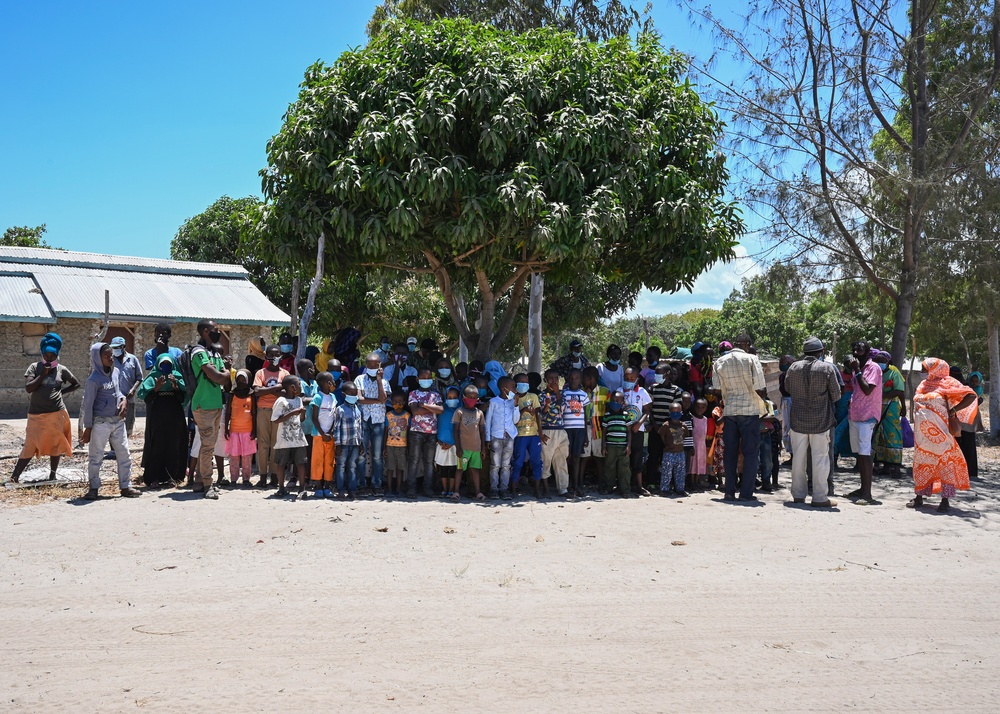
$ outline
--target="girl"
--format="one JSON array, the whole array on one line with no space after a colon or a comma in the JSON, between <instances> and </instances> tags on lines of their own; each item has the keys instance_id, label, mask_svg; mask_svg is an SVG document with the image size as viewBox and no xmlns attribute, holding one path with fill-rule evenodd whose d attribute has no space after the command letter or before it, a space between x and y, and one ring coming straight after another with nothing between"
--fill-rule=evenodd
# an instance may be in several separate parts
<instances>
[{"instance_id":1,"label":"girl","mask_svg":"<svg viewBox=\"0 0 1000 714\"><path fill-rule=\"evenodd\" d=\"M230 478L234 487L242 475L244 488L251 488L251 471L252 459L257 450L256 439L256 406L253 392L250 385L252 379L249 370L242 369L237 372L235 386L227 400L225 410L225 453L229 456Z\"/></svg>"},{"instance_id":2,"label":"girl","mask_svg":"<svg viewBox=\"0 0 1000 714\"><path fill-rule=\"evenodd\" d=\"M445 391L445 409L438 417L437 445L434 462L438 466L442 482L442 488L441 497L460 501L460 479L457 475L458 458L455 443L453 421L454 414L460 405L459 392L457 386L450 386Z\"/></svg>"},{"instance_id":3,"label":"girl","mask_svg":"<svg viewBox=\"0 0 1000 714\"><path fill-rule=\"evenodd\" d=\"M724 407L721 401L719 405L712 410L712 415L715 426L715 431L714 438L711 450L711 460L712 470L714 477L714 485L719 490L723 490L725 472L724 459L724 440L723 427Z\"/></svg>"},{"instance_id":4,"label":"girl","mask_svg":"<svg viewBox=\"0 0 1000 714\"><path fill-rule=\"evenodd\" d=\"M703 480L707 478L707 453L710 442L708 435L708 426L709 420L705 415L707 408L707 400L699 398L694 403L691 415L691 429L693 441L693 448L690 471L692 475L692 485L694 489L699 490L705 485Z\"/></svg>"},{"instance_id":5,"label":"girl","mask_svg":"<svg viewBox=\"0 0 1000 714\"><path fill-rule=\"evenodd\" d=\"M684 449L684 441L689 432L683 423L683 409L680 402L673 402L670 407L669 420L663 423L658 432L663 444L664 451L660 468L660 487L659 492L662 497L672 492L681 497L687 497L685 476L687 471Z\"/></svg>"}]
</instances>

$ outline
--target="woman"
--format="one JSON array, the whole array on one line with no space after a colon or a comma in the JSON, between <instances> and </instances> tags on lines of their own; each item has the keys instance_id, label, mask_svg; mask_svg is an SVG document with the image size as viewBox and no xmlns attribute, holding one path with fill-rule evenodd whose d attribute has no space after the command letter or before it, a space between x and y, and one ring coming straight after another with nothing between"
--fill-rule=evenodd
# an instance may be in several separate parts
<instances>
[{"instance_id":1,"label":"woman","mask_svg":"<svg viewBox=\"0 0 1000 714\"><path fill-rule=\"evenodd\" d=\"M184 481L187 461L188 430L185 415L186 388L183 378L170 355L165 353L158 357L154 368L141 384L138 397L146 402L146 418L145 441L141 464L144 470L143 481L148 488L160 488Z\"/></svg>"},{"instance_id":2,"label":"woman","mask_svg":"<svg viewBox=\"0 0 1000 714\"><path fill-rule=\"evenodd\" d=\"M897 478L901 478L902 450L902 425L901 420L905 415L905 401L904 381L901 373L890 361L891 354L881 350L872 358L881 368L883 372L882 405L882 416L875 435L875 449L874 460L877 474Z\"/></svg>"},{"instance_id":3,"label":"woman","mask_svg":"<svg viewBox=\"0 0 1000 714\"><path fill-rule=\"evenodd\" d=\"M962 423L973 423L979 410L974 391L949 375L949 364L939 358L927 358L922 364L927 376L916 389L914 423L915 448L913 472L916 496L906 506L912 508L922 507L924 497L940 492L942 499L937 511L946 512L949 508L949 499L954 497L957 490L969 490L969 475L965 459L949 427L949 418L954 416Z\"/></svg>"},{"instance_id":4,"label":"woman","mask_svg":"<svg viewBox=\"0 0 1000 714\"><path fill-rule=\"evenodd\" d=\"M252 384L253 376L264 367L265 361L265 339L259 336L250 337L248 348L248 353L245 358L245 368L249 371Z\"/></svg>"},{"instance_id":5,"label":"woman","mask_svg":"<svg viewBox=\"0 0 1000 714\"><path fill-rule=\"evenodd\" d=\"M50 456L50 478L54 481L61 456L72 456L72 428L70 418L63 401L63 395L78 389L81 385L69 370L57 362L62 345L61 337L55 333L46 333L39 344L42 361L30 364L25 373L25 390L30 395L29 402L25 442L10 479L17 484L23 471L35 456Z\"/></svg>"},{"instance_id":6,"label":"woman","mask_svg":"<svg viewBox=\"0 0 1000 714\"><path fill-rule=\"evenodd\" d=\"M973 423L961 423L961 435L956 438L966 461L970 480L978 479L978 458L976 438L976 432L983 430L981 415L978 409ZM969 382L966 381L960 367L952 366L950 370L950 375L961 383L973 389L977 395L977 405L982 403L981 388L982 377L980 373L970 373ZM980 385L978 390L971 383L974 375L978 375L977 384Z\"/></svg>"}]
</instances>

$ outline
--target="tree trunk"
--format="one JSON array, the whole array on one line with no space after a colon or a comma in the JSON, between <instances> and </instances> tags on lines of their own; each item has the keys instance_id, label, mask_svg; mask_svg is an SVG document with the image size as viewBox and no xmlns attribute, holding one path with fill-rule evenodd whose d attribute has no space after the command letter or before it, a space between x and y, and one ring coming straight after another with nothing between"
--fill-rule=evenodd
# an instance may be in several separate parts
<instances>
[{"instance_id":1,"label":"tree trunk","mask_svg":"<svg viewBox=\"0 0 1000 714\"><path fill-rule=\"evenodd\" d=\"M301 289L301 282L299 277L294 277L292 287L290 309L290 320L289 333L296 334L297 323L299 319L298 312L299 297Z\"/></svg>"},{"instance_id":2,"label":"tree trunk","mask_svg":"<svg viewBox=\"0 0 1000 714\"><path fill-rule=\"evenodd\" d=\"M307 347L308 331L315 304L315 298L323 278L324 255L325 245L325 233L321 232L318 239L316 265L316 273L310 285L305 306L299 325L299 338L297 354L297 359L303 358ZM293 299L296 303L297 289L293 294ZM298 279L294 282L298 285Z\"/></svg>"},{"instance_id":3,"label":"tree trunk","mask_svg":"<svg viewBox=\"0 0 1000 714\"><path fill-rule=\"evenodd\" d=\"M991 305L986 311L988 329L989 373L989 431L995 438L1000 434L1000 340L998 334L997 313Z\"/></svg>"},{"instance_id":4,"label":"tree trunk","mask_svg":"<svg viewBox=\"0 0 1000 714\"><path fill-rule=\"evenodd\" d=\"M468 362L469 356L468 346L464 338L463 339L460 334L459 341L458 356L459 362ZM457 294L456 300L462 321L466 323L467 319L464 294Z\"/></svg>"},{"instance_id":5,"label":"tree trunk","mask_svg":"<svg viewBox=\"0 0 1000 714\"><path fill-rule=\"evenodd\" d=\"M542 373L542 307L544 295L544 274L536 273L531 275L528 321L528 372Z\"/></svg>"},{"instance_id":6,"label":"tree trunk","mask_svg":"<svg viewBox=\"0 0 1000 714\"><path fill-rule=\"evenodd\" d=\"M916 270L904 270L901 274L899 295L896 301L895 320L891 351L893 364L901 365L904 363L908 338L916 295Z\"/></svg>"}]
</instances>

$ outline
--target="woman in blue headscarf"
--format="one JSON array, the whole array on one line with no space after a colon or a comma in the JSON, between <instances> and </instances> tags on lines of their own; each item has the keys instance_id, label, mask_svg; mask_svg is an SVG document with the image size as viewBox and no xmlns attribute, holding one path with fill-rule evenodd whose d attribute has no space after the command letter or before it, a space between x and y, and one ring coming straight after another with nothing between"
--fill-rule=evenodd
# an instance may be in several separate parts
<instances>
[{"instance_id":1,"label":"woman in blue headscarf","mask_svg":"<svg viewBox=\"0 0 1000 714\"><path fill-rule=\"evenodd\" d=\"M29 400L25 443L13 470L12 481L17 483L27 465L35 456L50 456L50 478L55 479L60 457L72 455L72 425L63 400L63 395L78 389L81 385L68 368L60 364L58 360L63 342L58 334L49 332L41 339L40 346L41 361L30 364L25 373L25 387Z\"/></svg>"}]
</instances>

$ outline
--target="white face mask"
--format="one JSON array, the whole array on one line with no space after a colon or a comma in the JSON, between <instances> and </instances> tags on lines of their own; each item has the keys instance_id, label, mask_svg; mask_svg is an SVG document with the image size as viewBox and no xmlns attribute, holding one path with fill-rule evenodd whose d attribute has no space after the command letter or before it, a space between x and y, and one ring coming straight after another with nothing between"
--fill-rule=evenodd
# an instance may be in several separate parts
<instances>
[{"instance_id":1,"label":"white face mask","mask_svg":"<svg viewBox=\"0 0 1000 714\"><path fill-rule=\"evenodd\" d=\"M374 378L377 376L378 370L377 368L366 368L366 374L370 377Z\"/></svg>"}]
</instances>

